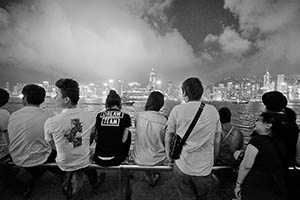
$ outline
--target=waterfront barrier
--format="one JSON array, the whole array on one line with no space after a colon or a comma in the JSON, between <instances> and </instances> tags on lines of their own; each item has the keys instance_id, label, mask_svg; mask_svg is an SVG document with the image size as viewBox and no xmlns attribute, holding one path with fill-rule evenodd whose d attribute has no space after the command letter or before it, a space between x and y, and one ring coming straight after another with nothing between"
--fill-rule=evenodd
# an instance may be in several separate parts
<instances>
[{"instance_id":1,"label":"waterfront barrier","mask_svg":"<svg viewBox=\"0 0 300 200\"><path fill-rule=\"evenodd\" d=\"M121 200L131 200L132 192L132 188L134 176L134 172L143 171L150 171L154 170L157 172L172 172L173 170L173 166L171 165L149 166L144 166L132 164L122 164L118 166L103 167L96 164L93 164L89 165L88 169L94 169L99 170L103 172L109 171L113 171L117 172L119 177L120 197ZM230 166L214 166L213 168L213 172L219 171L222 170L228 170L233 172L233 168ZM42 164L36 167L46 168L47 169L54 168L58 168L57 164L55 163L45 163L47 164ZM300 171L300 167L290 167L289 170L293 170ZM10 165L14 165L13 163L9 163Z\"/></svg>"}]
</instances>

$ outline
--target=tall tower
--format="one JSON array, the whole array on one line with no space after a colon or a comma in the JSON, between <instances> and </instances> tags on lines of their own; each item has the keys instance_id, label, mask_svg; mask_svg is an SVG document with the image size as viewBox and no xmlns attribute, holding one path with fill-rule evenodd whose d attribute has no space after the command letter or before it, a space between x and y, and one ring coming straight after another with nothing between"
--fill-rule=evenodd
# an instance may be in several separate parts
<instances>
[{"instance_id":1,"label":"tall tower","mask_svg":"<svg viewBox=\"0 0 300 200\"><path fill-rule=\"evenodd\" d=\"M270 89L270 78L271 78L270 74L266 68L266 74L265 72L263 86L266 91L269 91Z\"/></svg>"},{"instance_id":2,"label":"tall tower","mask_svg":"<svg viewBox=\"0 0 300 200\"><path fill-rule=\"evenodd\" d=\"M156 77L153 67L152 70L150 73L149 80L150 90L154 90L155 88L156 81Z\"/></svg>"}]
</instances>

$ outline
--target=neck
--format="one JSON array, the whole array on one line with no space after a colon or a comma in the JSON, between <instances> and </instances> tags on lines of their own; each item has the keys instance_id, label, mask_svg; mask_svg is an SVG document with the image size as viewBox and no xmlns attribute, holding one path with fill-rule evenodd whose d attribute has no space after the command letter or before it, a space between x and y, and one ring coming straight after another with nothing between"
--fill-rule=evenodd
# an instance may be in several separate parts
<instances>
[{"instance_id":1,"label":"neck","mask_svg":"<svg viewBox=\"0 0 300 200\"><path fill-rule=\"evenodd\" d=\"M66 109L70 109L78 107L76 106L78 105L67 104L69 105L66 105L62 108Z\"/></svg>"},{"instance_id":2,"label":"neck","mask_svg":"<svg viewBox=\"0 0 300 200\"><path fill-rule=\"evenodd\" d=\"M115 105L115 106L110 107L107 109L119 109L119 107Z\"/></svg>"},{"instance_id":3,"label":"neck","mask_svg":"<svg viewBox=\"0 0 300 200\"><path fill-rule=\"evenodd\" d=\"M222 128L226 130L230 130L232 127L232 126L231 122L227 122L229 123L224 123L222 124Z\"/></svg>"}]
</instances>

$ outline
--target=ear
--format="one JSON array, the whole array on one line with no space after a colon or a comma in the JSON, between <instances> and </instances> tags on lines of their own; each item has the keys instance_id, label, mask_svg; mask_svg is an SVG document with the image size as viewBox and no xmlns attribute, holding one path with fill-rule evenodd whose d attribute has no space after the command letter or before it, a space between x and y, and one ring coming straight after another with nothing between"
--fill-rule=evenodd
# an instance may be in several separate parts
<instances>
[{"instance_id":1,"label":"ear","mask_svg":"<svg viewBox=\"0 0 300 200\"><path fill-rule=\"evenodd\" d=\"M272 125L271 123L266 123L266 128L269 129L273 126Z\"/></svg>"},{"instance_id":2,"label":"ear","mask_svg":"<svg viewBox=\"0 0 300 200\"><path fill-rule=\"evenodd\" d=\"M64 103L67 104L70 102L71 104L71 101L69 97L65 97L64 99Z\"/></svg>"}]
</instances>

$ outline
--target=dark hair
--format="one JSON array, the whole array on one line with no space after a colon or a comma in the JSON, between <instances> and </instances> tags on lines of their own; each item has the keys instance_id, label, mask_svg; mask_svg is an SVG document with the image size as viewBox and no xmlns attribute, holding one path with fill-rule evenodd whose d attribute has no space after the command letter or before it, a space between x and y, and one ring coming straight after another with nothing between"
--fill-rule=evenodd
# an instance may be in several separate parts
<instances>
[{"instance_id":1,"label":"dark hair","mask_svg":"<svg viewBox=\"0 0 300 200\"><path fill-rule=\"evenodd\" d=\"M288 107L285 107L284 110L285 115L286 113L287 119L288 121L292 121L293 122L297 120L297 116L296 112L292 109Z\"/></svg>"},{"instance_id":2,"label":"dark hair","mask_svg":"<svg viewBox=\"0 0 300 200\"><path fill-rule=\"evenodd\" d=\"M106 107L109 108L115 106L117 106L120 110L121 108L121 99L120 97L115 90L110 90L108 96L107 94L106 103Z\"/></svg>"},{"instance_id":3,"label":"dark hair","mask_svg":"<svg viewBox=\"0 0 300 200\"><path fill-rule=\"evenodd\" d=\"M8 91L2 88L0 88L0 107L1 107L8 103L10 96Z\"/></svg>"},{"instance_id":4,"label":"dark hair","mask_svg":"<svg viewBox=\"0 0 300 200\"><path fill-rule=\"evenodd\" d=\"M221 123L227 123L231 122L231 112L229 108L227 107L222 107L219 111L220 119Z\"/></svg>"},{"instance_id":5,"label":"dark hair","mask_svg":"<svg viewBox=\"0 0 300 200\"><path fill-rule=\"evenodd\" d=\"M22 93L28 103L34 105L39 105L43 103L45 99L46 93L45 89L42 87L38 85L34 84L29 84L23 87L25 88L22 89Z\"/></svg>"},{"instance_id":6,"label":"dark hair","mask_svg":"<svg viewBox=\"0 0 300 200\"><path fill-rule=\"evenodd\" d=\"M260 117L262 117L262 122L272 124L272 125L271 129L273 138L280 140L281 140L281 125L280 114L272 112L264 112L260 114Z\"/></svg>"},{"instance_id":7,"label":"dark hair","mask_svg":"<svg viewBox=\"0 0 300 200\"><path fill-rule=\"evenodd\" d=\"M77 104L79 100L79 85L75 80L71 79L60 79L54 84L61 90L62 98L68 97L69 98L70 98L72 105L77 105Z\"/></svg>"},{"instance_id":8,"label":"dark hair","mask_svg":"<svg viewBox=\"0 0 300 200\"><path fill-rule=\"evenodd\" d=\"M192 77L185 80L182 85L182 92L184 92L186 96L187 96L189 101L196 100L200 100L203 93L203 87L201 82L198 78L194 77Z\"/></svg>"},{"instance_id":9,"label":"dark hair","mask_svg":"<svg viewBox=\"0 0 300 200\"><path fill-rule=\"evenodd\" d=\"M164 96L161 92L157 91L152 91L154 92L151 92L148 98L145 106L145 110L147 111L149 110L158 111L163 107L164 103Z\"/></svg>"}]
</instances>

